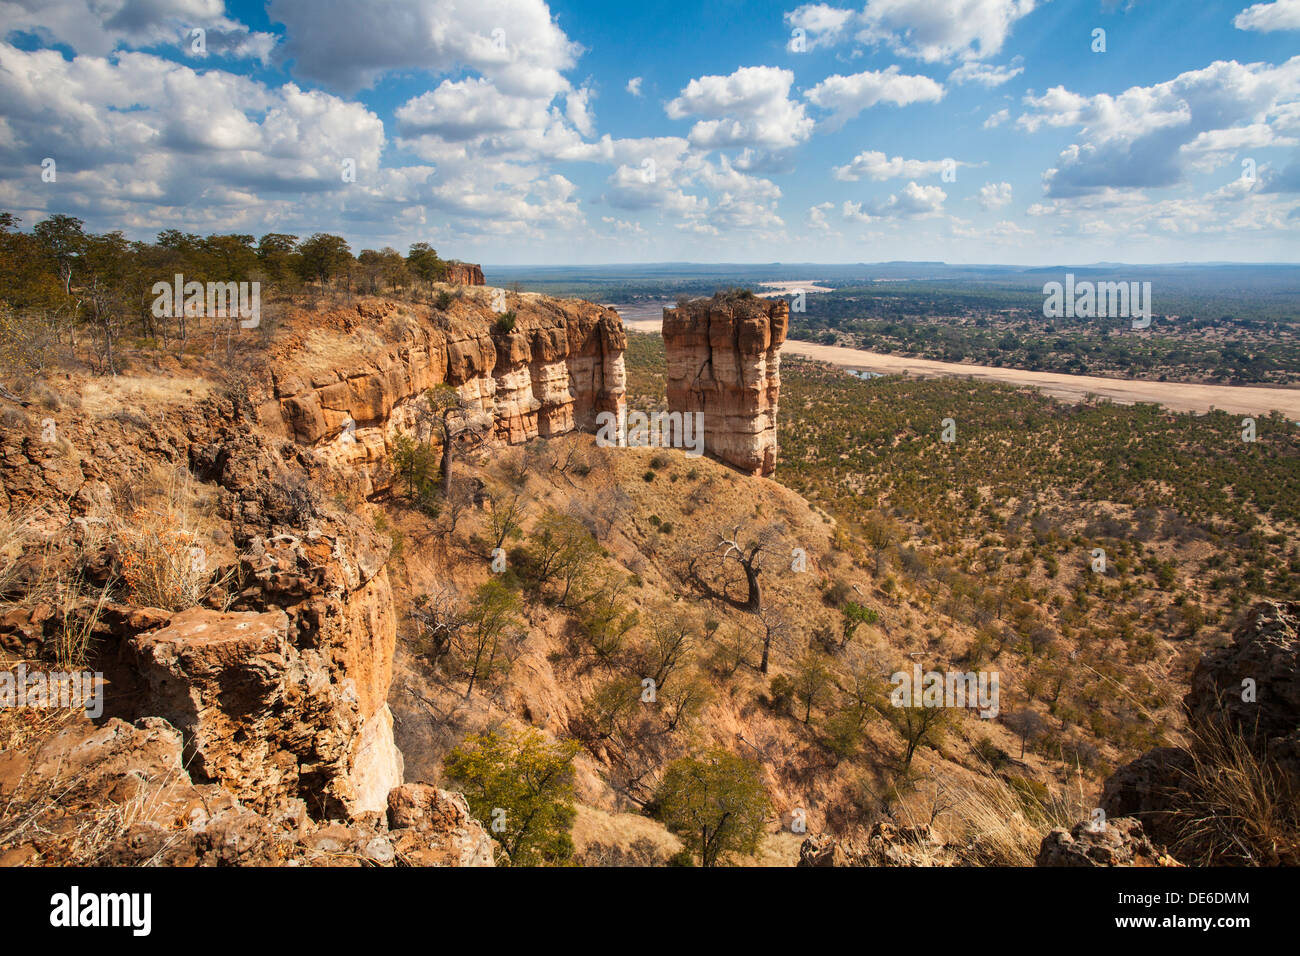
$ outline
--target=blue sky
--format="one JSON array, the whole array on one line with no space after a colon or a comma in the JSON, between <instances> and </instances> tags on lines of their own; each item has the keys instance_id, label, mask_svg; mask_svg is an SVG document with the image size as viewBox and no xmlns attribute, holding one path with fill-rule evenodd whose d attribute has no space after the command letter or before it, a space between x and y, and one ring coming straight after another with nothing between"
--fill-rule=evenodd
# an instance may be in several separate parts
<instances>
[{"instance_id":1,"label":"blue sky","mask_svg":"<svg viewBox=\"0 0 1300 956\"><path fill-rule=\"evenodd\" d=\"M149 239L156 231L341 232L359 249L428 240L446 255L491 263L870 261L901 259L1042 264L1100 261L1296 261L1300 235L1300 1L869 0L858 4L739 3L615 4L585 0L269 0L0 0L0 204L30 223L53 211L79 215L92 227Z\"/></svg>"}]
</instances>

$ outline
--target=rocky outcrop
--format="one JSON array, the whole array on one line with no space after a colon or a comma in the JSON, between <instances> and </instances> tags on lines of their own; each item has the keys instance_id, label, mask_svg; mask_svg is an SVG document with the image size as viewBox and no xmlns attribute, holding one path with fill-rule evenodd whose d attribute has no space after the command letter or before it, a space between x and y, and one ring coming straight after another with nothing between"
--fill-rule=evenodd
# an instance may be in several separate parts
<instances>
[{"instance_id":1,"label":"rocky outcrop","mask_svg":"<svg viewBox=\"0 0 1300 956\"><path fill-rule=\"evenodd\" d=\"M444 279L447 283L455 285L484 286L485 282L481 267L477 264L466 263L456 260L446 261L447 269Z\"/></svg>"},{"instance_id":2,"label":"rocky outcrop","mask_svg":"<svg viewBox=\"0 0 1300 956\"><path fill-rule=\"evenodd\" d=\"M1245 825L1222 807L1228 793L1212 780L1223 763L1257 762L1257 771L1247 775L1253 786L1274 790L1268 797L1284 808L1300 794L1300 605L1266 601L1254 606L1228 647L1209 652L1199 661L1183 703L1189 725L1189 746L1156 748L1120 768L1106 780L1100 802L1110 829L1129 826L1126 817L1139 824L1146 837L1184 860L1217 864L1294 865L1300 861L1300 849L1293 837L1248 845L1233 828ZM1058 830L1048 838L1055 846L1051 853L1076 852Z\"/></svg>"},{"instance_id":3,"label":"rocky outcrop","mask_svg":"<svg viewBox=\"0 0 1300 956\"><path fill-rule=\"evenodd\" d=\"M481 825L471 817L462 797L425 784L403 784L391 790L380 810L346 822L313 820L303 799L282 796L252 804L221 784L194 782L184 766L188 747L181 732L159 717L129 723L113 718L98 727L78 718L29 754L12 752L0 755L0 801L30 817L33 826L9 830L0 849L0 865L67 865L71 864L196 866L233 865L317 865L494 866L494 842Z\"/></svg>"},{"instance_id":4,"label":"rocky outcrop","mask_svg":"<svg viewBox=\"0 0 1300 956\"><path fill-rule=\"evenodd\" d=\"M1131 818L1120 818L1095 827L1089 822L1077 823L1069 833L1062 828L1054 828L1044 840L1034 866L1073 867L1162 866L1175 866L1180 865L1150 841L1144 833L1140 822Z\"/></svg>"},{"instance_id":5,"label":"rocky outcrop","mask_svg":"<svg viewBox=\"0 0 1300 956\"><path fill-rule=\"evenodd\" d=\"M827 834L810 835L800 846L798 867L899 867L988 865L988 855L977 843L965 844L944 842L930 827L923 825L898 825L884 820L874 824L865 838L856 840L839 840Z\"/></svg>"},{"instance_id":6,"label":"rocky outcrop","mask_svg":"<svg viewBox=\"0 0 1300 956\"><path fill-rule=\"evenodd\" d=\"M509 445L594 427L598 412L618 412L625 403L624 328L616 311L578 300L559 300L528 294L511 297L512 321L492 309L492 298L483 291L461 297L444 323L412 318L398 304L374 299L356 306L361 323L374 328L403 323L401 343L370 352L362 360L308 375L289 369L274 372L269 395L263 396L258 409L260 421L301 443L312 446L337 468L359 474L367 494L383 490L390 479L384 468L397 435L434 439L425 392L444 385L455 389L467 409L466 415L485 424L489 440Z\"/></svg>"},{"instance_id":7,"label":"rocky outcrop","mask_svg":"<svg viewBox=\"0 0 1300 956\"><path fill-rule=\"evenodd\" d=\"M670 412L703 412L704 444L706 452L747 474L767 476L775 471L777 456L777 416L780 381L780 350L788 331L788 303L781 299L764 300L748 294L720 294L708 299L693 300L665 310L662 328L667 361L667 393Z\"/></svg>"}]
</instances>

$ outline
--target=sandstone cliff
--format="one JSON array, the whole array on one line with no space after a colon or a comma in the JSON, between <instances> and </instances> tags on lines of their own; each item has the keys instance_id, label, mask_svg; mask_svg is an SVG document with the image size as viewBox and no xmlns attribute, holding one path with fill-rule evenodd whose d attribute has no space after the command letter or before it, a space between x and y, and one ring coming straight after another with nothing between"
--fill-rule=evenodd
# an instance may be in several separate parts
<instances>
[{"instance_id":1,"label":"sandstone cliff","mask_svg":"<svg viewBox=\"0 0 1300 956\"><path fill-rule=\"evenodd\" d=\"M624 404L626 338L618 312L580 300L558 300L532 294L508 295L506 320L493 309L493 296L486 290L466 290L436 321L387 300L365 300L356 307L355 326L386 330L398 340L357 352L355 338L318 348L320 359L291 354L273 373L269 390L259 398L258 414L263 425L304 445L313 446L337 468L357 472L366 495L384 490L391 478L383 468L396 435L407 434L429 440L426 391L442 384L455 388L466 405L489 425L488 440L507 445L593 427L599 411L617 412Z\"/></svg>"},{"instance_id":2,"label":"sandstone cliff","mask_svg":"<svg viewBox=\"0 0 1300 956\"><path fill-rule=\"evenodd\" d=\"M777 416L780 382L780 351L788 329L788 303L781 299L765 300L746 294L695 300L664 310L663 333L667 363L667 395L670 412L703 412L705 451L747 474L765 476L775 472L777 456Z\"/></svg>"},{"instance_id":3,"label":"sandstone cliff","mask_svg":"<svg viewBox=\"0 0 1300 956\"><path fill-rule=\"evenodd\" d=\"M452 260L447 262L447 273L445 279L447 283L457 285L480 286L485 285L484 275L479 265Z\"/></svg>"}]
</instances>

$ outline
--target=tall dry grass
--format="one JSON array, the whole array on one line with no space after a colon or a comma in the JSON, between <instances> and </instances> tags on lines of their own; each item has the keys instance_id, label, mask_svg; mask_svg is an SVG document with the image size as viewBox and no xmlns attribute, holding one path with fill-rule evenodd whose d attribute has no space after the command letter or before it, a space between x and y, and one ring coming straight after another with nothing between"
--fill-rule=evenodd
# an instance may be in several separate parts
<instances>
[{"instance_id":1,"label":"tall dry grass","mask_svg":"<svg viewBox=\"0 0 1300 956\"><path fill-rule=\"evenodd\" d=\"M1173 819L1179 835L1171 850L1183 861L1204 865L1300 866L1300 795L1290 777L1241 733L1219 721L1197 727L1192 733L1191 768L1183 772L1182 787L1173 797Z\"/></svg>"}]
</instances>

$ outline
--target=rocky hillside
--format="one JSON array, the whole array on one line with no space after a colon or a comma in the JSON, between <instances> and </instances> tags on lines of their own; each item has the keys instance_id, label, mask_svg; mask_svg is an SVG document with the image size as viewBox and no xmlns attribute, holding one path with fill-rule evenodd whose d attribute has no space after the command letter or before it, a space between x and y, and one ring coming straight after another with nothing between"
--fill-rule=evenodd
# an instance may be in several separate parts
<instances>
[{"instance_id":1,"label":"rocky hillside","mask_svg":"<svg viewBox=\"0 0 1300 956\"><path fill-rule=\"evenodd\" d=\"M764 476L775 467L782 305L734 296L683 305L667 316L669 405L722 423L706 458L675 448L609 447L590 436L598 414L626 408L625 336L617 312L588 303L470 286L436 286L428 301L295 302L221 361L163 355L119 378L48 377L6 412L0 437L1 647L11 666L86 668L106 675L103 715L0 709L0 853L4 862L485 864L508 859L484 809L456 794L451 762L468 740L529 730L572 757L572 830L546 860L610 864L680 862L688 849L668 821L663 782L695 754L739 754L753 767L763 794L760 836L725 858L748 863L988 864L1222 859L1222 841L1161 828L1157 787L1122 781L1180 766L1223 766L1222 746L1195 744L1121 770L1103 794L1023 746L1013 725L960 710L918 736L882 693L885 677L905 664L957 667L962 649L908 636L937 626L916 598L884 587L864 551L829 514ZM1198 670L1188 708L1194 730L1206 696L1251 676L1271 702L1295 673L1294 609L1261 614L1255 635ZM1251 749L1285 766L1295 709L1269 712ZM1074 826L1098 803L1115 820L1098 840ZM488 642L482 612L488 605L502 610Z\"/></svg>"}]
</instances>

